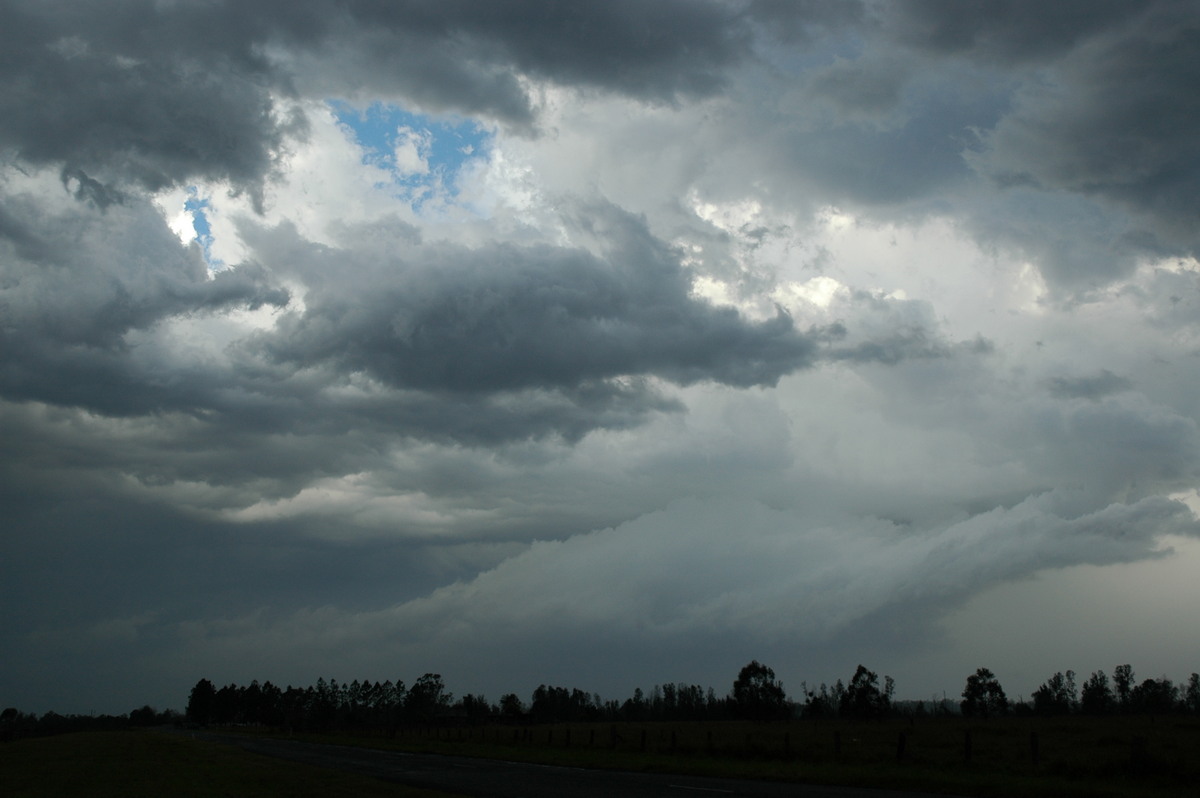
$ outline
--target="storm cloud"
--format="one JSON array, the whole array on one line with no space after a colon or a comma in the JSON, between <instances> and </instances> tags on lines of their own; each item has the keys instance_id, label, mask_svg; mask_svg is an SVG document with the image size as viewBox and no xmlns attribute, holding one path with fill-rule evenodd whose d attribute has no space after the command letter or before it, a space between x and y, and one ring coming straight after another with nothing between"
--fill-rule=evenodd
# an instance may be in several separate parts
<instances>
[{"instance_id":1,"label":"storm cloud","mask_svg":"<svg viewBox=\"0 0 1200 798\"><path fill-rule=\"evenodd\" d=\"M1017 695L1056 670L1109 668L1118 661L1181 677L1197 667L1195 641L1147 643L1130 629L1182 627L1191 595L1168 575L1196 561L1200 435L1195 366L1198 349L1196 9L1195 3L555 2L2 2L0 6L0 487L6 523L0 542L1 706L64 712L179 706L196 680L312 683L317 677L393 679L441 671L454 692L521 693L554 681L616 697L669 680L722 686L749 659L768 661L789 685L846 678L859 661L893 674L904 698L951 690L984 663ZM1062 603L984 635L1021 590ZM1132 574L1119 614L1104 602Z\"/></svg>"}]
</instances>

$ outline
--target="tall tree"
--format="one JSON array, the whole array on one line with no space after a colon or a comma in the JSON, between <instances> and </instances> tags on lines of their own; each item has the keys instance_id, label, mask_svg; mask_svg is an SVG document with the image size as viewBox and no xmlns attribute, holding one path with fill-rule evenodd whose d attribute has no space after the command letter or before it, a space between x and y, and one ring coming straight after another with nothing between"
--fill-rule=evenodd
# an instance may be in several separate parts
<instances>
[{"instance_id":1,"label":"tall tree","mask_svg":"<svg viewBox=\"0 0 1200 798\"><path fill-rule=\"evenodd\" d=\"M516 719L521 717L524 713L524 707L521 700L517 694L513 693L509 693L502 696L500 700L500 712L501 716L507 719Z\"/></svg>"},{"instance_id":2,"label":"tall tree","mask_svg":"<svg viewBox=\"0 0 1200 798\"><path fill-rule=\"evenodd\" d=\"M1128 664L1115 666L1113 674L1113 683L1115 696L1121 711L1129 711L1133 689L1136 685L1133 668Z\"/></svg>"},{"instance_id":3,"label":"tall tree","mask_svg":"<svg viewBox=\"0 0 1200 798\"><path fill-rule=\"evenodd\" d=\"M451 705L452 695L446 692L441 674L427 673L418 679L408 691L405 708L410 718L420 722L429 722L441 714Z\"/></svg>"},{"instance_id":4,"label":"tall tree","mask_svg":"<svg viewBox=\"0 0 1200 798\"><path fill-rule=\"evenodd\" d=\"M1004 691L994 674L988 668L980 668L973 674L968 676L960 704L963 716L986 718L990 716L1004 714L1008 707L1008 701Z\"/></svg>"},{"instance_id":5,"label":"tall tree","mask_svg":"<svg viewBox=\"0 0 1200 798\"><path fill-rule=\"evenodd\" d=\"M1200 715L1200 674L1193 672L1190 676L1185 688L1183 701L1186 710L1192 714Z\"/></svg>"},{"instance_id":6,"label":"tall tree","mask_svg":"<svg viewBox=\"0 0 1200 798\"><path fill-rule=\"evenodd\" d=\"M1169 679L1163 677L1159 679L1147 679L1133 689L1130 698L1130 703L1134 711L1149 714L1166 714L1175 710L1178 702L1179 691Z\"/></svg>"},{"instance_id":7,"label":"tall tree","mask_svg":"<svg viewBox=\"0 0 1200 798\"><path fill-rule=\"evenodd\" d=\"M732 697L736 713L740 718L763 721L787 718L789 712L784 686L776 679L774 671L769 667L755 660L743 667L733 685Z\"/></svg>"},{"instance_id":8,"label":"tall tree","mask_svg":"<svg viewBox=\"0 0 1200 798\"><path fill-rule=\"evenodd\" d=\"M1110 713L1115 703L1113 692L1110 687L1107 675L1102 671L1094 671L1084 683L1081 690L1080 707L1081 712L1092 715L1098 715Z\"/></svg>"},{"instance_id":9,"label":"tall tree","mask_svg":"<svg viewBox=\"0 0 1200 798\"><path fill-rule=\"evenodd\" d=\"M1067 714L1074 710L1077 703L1077 697L1073 670L1064 672L1057 672L1033 693L1034 711L1039 714L1048 715L1056 715Z\"/></svg>"},{"instance_id":10,"label":"tall tree","mask_svg":"<svg viewBox=\"0 0 1200 798\"><path fill-rule=\"evenodd\" d=\"M186 710L186 716L189 721L202 726L207 725L213 720L216 698L216 690L213 684L207 679L200 679L191 690Z\"/></svg>"},{"instance_id":11,"label":"tall tree","mask_svg":"<svg viewBox=\"0 0 1200 798\"><path fill-rule=\"evenodd\" d=\"M885 678L886 690L879 689L877 674L860 664L840 698L839 710L844 717L875 718L885 716L891 709L891 694L894 688L894 683L889 676Z\"/></svg>"}]
</instances>

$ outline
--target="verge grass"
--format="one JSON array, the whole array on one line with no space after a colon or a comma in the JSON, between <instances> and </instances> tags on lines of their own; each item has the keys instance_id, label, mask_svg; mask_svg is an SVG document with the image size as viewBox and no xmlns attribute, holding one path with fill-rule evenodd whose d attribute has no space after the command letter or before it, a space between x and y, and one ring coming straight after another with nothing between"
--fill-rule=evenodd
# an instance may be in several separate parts
<instances>
[{"instance_id":1,"label":"verge grass","mask_svg":"<svg viewBox=\"0 0 1200 798\"><path fill-rule=\"evenodd\" d=\"M53 796L89 796L93 798L160 798L168 795L177 798L209 798L231 796L250 798L446 798L449 794L406 787L366 777L259 756L224 745L191 739L185 735L130 730L82 733L18 740L0 745L0 796L7 798L47 798Z\"/></svg>"}]
</instances>

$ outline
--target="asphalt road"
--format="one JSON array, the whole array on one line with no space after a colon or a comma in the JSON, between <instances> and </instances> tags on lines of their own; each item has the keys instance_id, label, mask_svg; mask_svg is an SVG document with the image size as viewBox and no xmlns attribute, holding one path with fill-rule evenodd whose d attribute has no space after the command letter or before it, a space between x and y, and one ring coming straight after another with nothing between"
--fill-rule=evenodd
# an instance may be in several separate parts
<instances>
[{"instance_id":1,"label":"asphalt road","mask_svg":"<svg viewBox=\"0 0 1200 798\"><path fill-rule=\"evenodd\" d=\"M321 767L344 770L402 784L481 798L596 798L618 796L625 798L732 796L752 798L935 798L925 793L742 780L581 769L464 757L396 752L286 740L193 732L195 738L232 745L256 753Z\"/></svg>"}]
</instances>

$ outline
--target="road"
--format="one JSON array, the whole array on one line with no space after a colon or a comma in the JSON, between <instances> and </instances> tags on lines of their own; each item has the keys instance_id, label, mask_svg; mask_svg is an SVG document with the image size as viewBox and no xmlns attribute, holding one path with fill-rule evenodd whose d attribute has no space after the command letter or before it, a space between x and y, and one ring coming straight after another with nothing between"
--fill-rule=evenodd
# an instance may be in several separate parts
<instances>
[{"instance_id":1,"label":"road","mask_svg":"<svg viewBox=\"0 0 1200 798\"><path fill-rule=\"evenodd\" d=\"M608 798L615 795L624 798L674 798L734 796L744 798L935 798L924 793L758 781L582 769L462 757L389 751L286 740L192 731L194 738L229 744L251 752L327 768L344 770L402 784L481 798Z\"/></svg>"}]
</instances>

